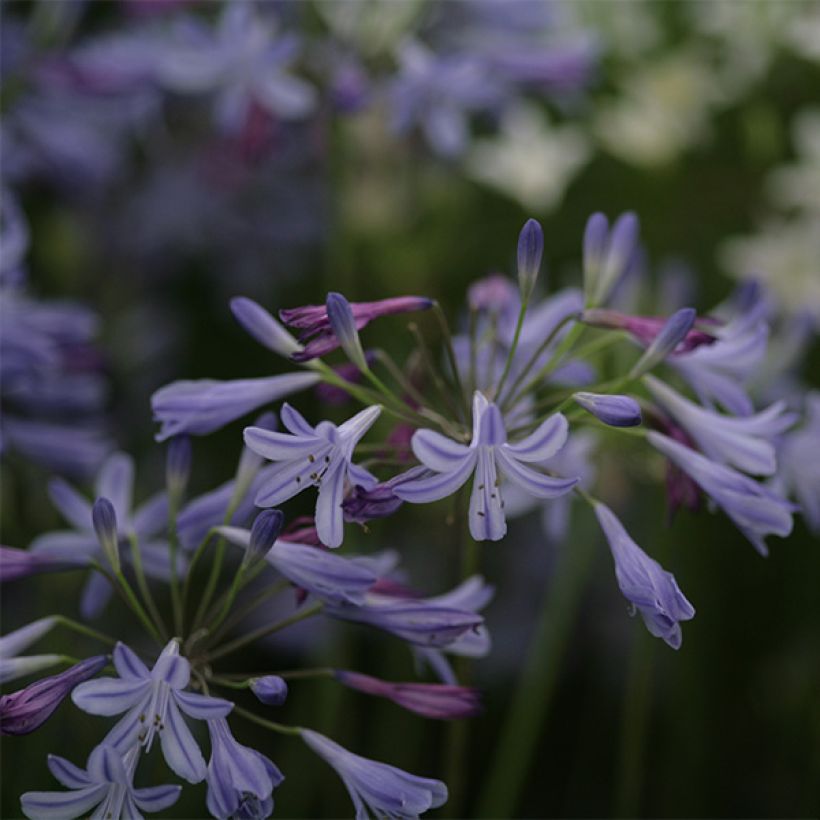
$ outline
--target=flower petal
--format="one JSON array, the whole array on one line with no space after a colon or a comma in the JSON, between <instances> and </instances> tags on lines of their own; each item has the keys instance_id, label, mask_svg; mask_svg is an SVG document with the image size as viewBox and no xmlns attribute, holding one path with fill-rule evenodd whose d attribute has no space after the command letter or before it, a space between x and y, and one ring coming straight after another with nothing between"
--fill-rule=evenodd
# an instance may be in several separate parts
<instances>
[{"instance_id":1,"label":"flower petal","mask_svg":"<svg viewBox=\"0 0 820 820\"><path fill-rule=\"evenodd\" d=\"M439 473L449 472L457 468L469 451L468 447L430 429L420 429L415 432L411 441L412 450L418 460L427 467Z\"/></svg>"},{"instance_id":2,"label":"flower petal","mask_svg":"<svg viewBox=\"0 0 820 820\"><path fill-rule=\"evenodd\" d=\"M161 745L164 757L169 767L180 777L192 783L198 783L204 779L206 772L206 765L199 748L181 714L176 702L172 700L168 704L164 727L160 734Z\"/></svg>"},{"instance_id":3,"label":"flower petal","mask_svg":"<svg viewBox=\"0 0 820 820\"><path fill-rule=\"evenodd\" d=\"M21 808L26 817L36 820L64 820L70 818L82 816L104 799L109 787L105 784L101 784L74 791L64 792L27 792L21 796Z\"/></svg>"},{"instance_id":4,"label":"flower petal","mask_svg":"<svg viewBox=\"0 0 820 820\"><path fill-rule=\"evenodd\" d=\"M49 498L67 522L80 531L90 531L92 522L90 502L67 482L60 478L50 480L48 487Z\"/></svg>"},{"instance_id":5,"label":"flower petal","mask_svg":"<svg viewBox=\"0 0 820 820\"><path fill-rule=\"evenodd\" d=\"M345 463L341 457L337 456L325 472L320 482L315 515L315 521L318 537L326 546L334 548L340 546L343 540L343 512L342 508L345 474Z\"/></svg>"},{"instance_id":6,"label":"flower petal","mask_svg":"<svg viewBox=\"0 0 820 820\"><path fill-rule=\"evenodd\" d=\"M101 678L82 683L73 690L71 697L75 705L82 710L90 714L109 716L121 714L138 703L150 687L149 679L127 680L112 678Z\"/></svg>"},{"instance_id":7,"label":"flower petal","mask_svg":"<svg viewBox=\"0 0 820 820\"><path fill-rule=\"evenodd\" d=\"M173 695L177 703L184 713L193 718L201 720L211 720L228 715L234 707L233 703L224 699L186 691L177 691Z\"/></svg>"},{"instance_id":8,"label":"flower petal","mask_svg":"<svg viewBox=\"0 0 820 820\"><path fill-rule=\"evenodd\" d=\"M505 535L507 530L505 517L502 509L494 456L491 448L480 446L477 469L473 481L469 511L470 533L475 540L500 540Z\"/></svg>"},{"instance_id":9,"label":"flower petal","mask_svg":"<svg viewBox=\"0 0 820 820\"><path fill-rule=\"evenodd\" d=\"M48 756L48 760L47 764L50 771L57 781L69 789L80 789L89 786L92 782L85 770L82 769L64 758L53 754Z\"/></svg>"},{"instance_id":10,"label":"flower petal","mask_svg":"<svg viewBox=\"0 0 820 820\"><path fill-rule=\"evenodd\" d=\"M512 455L516 460L531 463L542 462L554 456L565 444L568 433L568 422L562 414L558 413L546 419L533 433L516 443L503 445L503 449Z\"/></svg>"},{"instance_id":11,"label":"flower petal","mask_svg":"<svg viewBox=\"0 0 820 820\"><path fill-rule=\"evenodd\" d=\"M280 410L280 417L283 424L289 432L295 436L308 437L315 437L316 433L315 428L310 425L301 413L300 413L288 403L284 403Z\"/></svg>"},{"instance_id":12,"label":"flower petal","mask_svg":"<svg viewBox=\"0 0 820 820\"><path fill-rule=\"evenodd\" d=\"M502 448L497 448L496 453L499 467L507 478L526 492L538 498L550 499L558 497L570 491L578 482L578 478L563 478L548 476L518 463L515 459Z\"/></svg>"},{"instance_id":13,"label":"flower petal","mask_svg":"<svg viewBox=\"0 0 820 820\"><path fill-rule=\"evenodd\" d=\"M320 448L327 445L326 441L315 435L294 435L268 430L258 427L246 427L243 433L244 441L247 447L258 454L271 461L288 461L307 458L311 454L315 455Z\"/></svg>"},{"instance_id":14,"label":"flower petal","mask_svg":"<svg viewBox=\"0 0 820 820\"><path fill-rule=\"evenodd\" d=\"M161 785L152 787L138 788L133 790L133 795L134 801L139 808L148 813L155 813L168 808L176 802L181 792L182 787L178 785Z\"/></svg>"},{"instance_id":15,"label":"flower petal","mask_svg":"<svg viewBox=\"0 0 820 820\"><path fill-rule=\"evenodd\" d=\"M124 453L117 452L110 456L103 465L98 476L95 489L97 497L107 498L113 505L120 527L124 527L130 518L133 491L134 471L133 459Z\"/></svg>"},{"instance_id":16,"label":"flower petal","mask_svg":"<svg viewBox=\"0 0 820 820\"><path fill-rule=\"evenodd\" d=\"M429 503L446 497L457 491L468 480L476 462L477 454L474 449L469 451L460 465L451 471L426 478L408 481L394 487L393 492L400 499L413 503Z\"/></svg>"},{"instance_id":17,"label":"flower petal","mask_svg":"<svg viewBox=\"0 0 820 820\"><path fill-rule=\"evenodd\" d=\"M338 429L340 436L351 443L351 453L352 448L375 422L381 413L382 409L380 405L373 405L361 411L343 423Z\"/></svg>"}]
</instances>

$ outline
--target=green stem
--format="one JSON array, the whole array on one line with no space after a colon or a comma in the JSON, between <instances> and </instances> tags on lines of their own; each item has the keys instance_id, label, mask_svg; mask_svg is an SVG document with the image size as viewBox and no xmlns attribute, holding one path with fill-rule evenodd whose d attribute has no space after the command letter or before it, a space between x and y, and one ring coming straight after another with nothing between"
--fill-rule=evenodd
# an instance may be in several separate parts
<instances>
[{"instance_id":1,"label":"green stem","mask_svg":"<svg viewBox=\"0 0 820 820\"><path fill-rule=\"evenodd\" d=\"M177 501L173 501L169 506L169 514L168 527L170 539L169 544L170 564L170 586L174 629L176 635L182 635L183 627L183 612L178 573L177 561L179 550L179 540L177 528Z\"/></svg>"},{"instance_id":2,"label":"green stem","mask_svg":"<svg viewBox=\"0 0 820 820\"><path fill-rule=\"evenodd\" d=\"M55 616L57 623L80 634L84 635L98 641L109 644L113 646L117 643L116 639L73 620L61 615Z\"/></svg>"},{"instance_id":3,"label":"green stem","mask_svg":"<svg viewBox=\"0 0 820 820\"><path fill-rule=\"evenodd\" d=\"M129 535L129 540L131 547L131 552L138 588L139 589L147 609L158 631L162 636L164 641L168 639L168 632L149 587L144 573L141 556L138 537L134 532Z\"/></svg>"},{"instance_id":4,"label":"green stem","mask_svg":"<svg viewBox=\"0 0 820 820\"><path fill-rule=\"evenodd\" d=\"M510 371L516 350L519 342L524 320L528 306L528 300L524 299L521 304L515 328L513 340L507 356L504 368L499 382L494 394L496 401L500 400L503 388Z\"/></svg>"},{"instance_id":5,"label":"green stem","mask_svg":"<svg viewBox=\"0 0 820 820\"><path fill-rule=\"evenodd\" d=\"M289 726L264 719L249 711L239 706L235 706L232 712L238 715L265 728L267 728L278 733L295 736L300 736L303 730L302 727L293 726Z\"/></svg>"},{"instance_id":6,"label":"green stem","mask_svg":"<svg viewBox=\"0 0 820 820\"><path fill-rule=\"evenodd\" d=\"M219 640L226 632L239 623L256 609L263 603L290 586L290 582L285 579L277 582L258 594L244 607L233 613L221 627L214 632L214 640Z\"/></svg>"},{"instance_id":7,"label":"green stem","mask_svg":"<svg viewBox=\"0 0 820 820\"><path fill-rule=\"evenodd\" d=\"M148 616L138 599L132 588L121 571L115 574L116 580L129 606L142 623L146 629L159 645L163 645L163 639L156 627Z\"/></svg>"},{"instance_id":8,"label":"green stem","mask_svg":"<svg viewBox=\"0 0 820 820\"><path fill-rule=\"evenodd\" d=\"M542 601L541 612L532 637L525 665L522 671L497 744L493 765L480 796L477 816L491 818L515 816L522 788L531 770L535 748L541 735L556 687L564 650L574 622L581 596L591 566L593 538L583 538L567 546L553 580Z\"/></svg>"},{"instance_id":9,"label":"green stem","mask_svg":"<svg viewBox=\"0 0 820 820\"><path fill-rule=\"evenodd\" d=\"M465 392L457 362L452 342L452 337L447 319L441 306L436 300L433 308L444 338L444 343L445 349L452 373L456 389L461 399L460 408L463 414L463 421L468 424L470 413L470 398Z\"/></svg>"},{"instance_id":10,"label":"green stem","mask_svg":"<svg viewBox=\"0 0 820 820\"><path fill-rule=\"evenodd\" d=\"M320 602L302 610L289 617L275 623L261 627L222 646L218 647L207 655L208 662L212 662L217 659L233 652L247 645L305 619L319 613L324 605Z\"/></svg>"}]
</instances>

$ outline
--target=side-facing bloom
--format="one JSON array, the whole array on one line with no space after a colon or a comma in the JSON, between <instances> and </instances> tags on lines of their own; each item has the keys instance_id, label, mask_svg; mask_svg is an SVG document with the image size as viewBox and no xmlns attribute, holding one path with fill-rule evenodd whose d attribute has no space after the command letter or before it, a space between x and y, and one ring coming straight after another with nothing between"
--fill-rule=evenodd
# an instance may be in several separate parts
<instances>
[{"instance_id":1,"label":"side-facing bloom","mask_svg":"<svg viewBox=\"0 0 820 820\"><path fill-rule=\"evenodd\" d=\"M713 460L755 475L772 475L776 470L776 451L774 440L795 423L796 415L787 411L785 402L777 402L758 414L737 417L722 415L692 402L661 381L651 376L645 376L643 380L653 395L684 429L704 454Z\"/></svg>"},{"instance_id":2,"label":"side-facing bloom","mask_svg":"<svg viewBox=\"0 0 820 820\"><path fill-rule=\"evenodd\" d=\"M221 381L208 379L176 381L161 388L152 395L151 402L155 420L160 422L162 426L156 437L159 442L180 434L204 435L214 431L260 407L315 385L320 377L313 373L289 373L272 377Z\"/></svg>"},{"instance_id":3,"label":"side-facing bloom","mask_svg":"<svg viewBox=\"0 0 820 820\"><path fill-rule=\"evenodd\" d=\"M266 310L256 302L246 297L234 297L230 303L231 311L236 319L249 334L259 343L286 359L303 348L280 323Z\"/></svg>"},{"instance_id":4,"label":"side-facing bloom","mask_svg":"<svg viewBox=\"0 0 820 820\"><path fill-rule=\"evenodd\" d=\"M190 664L179 652L179 642L171 639L150 671L131 649L119 642L113 651L113 663L120 678L102 678L81 684L72 692L72 701L82 710L94 715L111 716L127 712L107 736L105 742L124 754L138 743L149 750L154 739L158 734L165 761L176 774L192 783L200 782L206 775L206 766L199 748L182 716L182 712L195 719L208 720L226 716L234 706L230 701L185 691L190 679Z\"/></svg>"},{"instance_id":5,"label":"side-facing bloom","mask_svg":"<svg viewBox=\"0 0 820 820\"><path fill-rule=\"evenodd\" d=\"M97 656L85 660L56 675L39 680L12 694L0 696L0 735L16 735L27 734L37 729L49 718L75 686L96 675L107 663L107 656Z\"/></svg>"},{"instance_id":6,"label":"side-facing bloom","mask_svg":"<svg viewBox=\"0 0 820 820\"><path fill-rule=\"evenodd\" d=\"M469 512L470 532L475 540L499 540L506 534L506 523L500 489L500 473L533 496L546 499L560 496L572 489L578 480L552 477L532 469L524 464L540 462L555 455L566 442L568 426L564 415L556 414L548 418L531 434L515 444L508 443L502 415L498 407L476 390L473 402L473 434L470 446L451 440L432 430L418 430L412 438L413 452L422 464L435 472L435 476L402 483L394 488L394 493L403 500L414 503L427 503L441 499L457 491L470 477L474 475Z\"/></svg>"},{"instance_id":7,"label":"side-facing bloom","mask_svg":"<svg viewBox=\"0 0 820 820\"><path fill-rule=\"evenodd\" d=\"M661 452L694 480L724 511L762 556L769 554L764 538L771 534L786 537L791 533L795 507L781 496L745 475L729 467L715 462L696 451L656 432L650 432L647 436L649 443Z\"/></svg>"},{"instance_id":8,"label":"side-facing bloom","mask_svg":"<svg viewBox=\"0 0 820 820\"><path fill-rule=\"evenodd\" d=\"M255 502L259 507L277 506L310 486L318 486L318 496L315 515L317 531L323 543L331 547L339 547L343 540L343 517L342 504L346 480L369 487L378 482L366 470L352 463L353 450L358 442L380 415L381 406L373 406L365 409L338 427L330 422L324 421L313 427L293 408L286 404L281 408L281 419L289 434L273 432L254 427L245 428L244 441L251 450L268 459L278 463L278 467L258 492Z\"/></svg>"},{"instance_id":9,"label":"side-facing bloom","mask_svg":"<svg viewBox=\"0 0 820 820\"><path fill-rule=\"evenodd\" d=\"M386 698L406 709L428 718L437 719L455 719L475 716L481 711L479 691L474 688L456 685L411 682L403 683L386 681L354 671L336 670L334 674L335 679L348 687L367 694Z\"/></svg>"},{"instance_id":10,"label":"side-facing bloom","mask_svg":"<svg viewBox=\"0 0 820 820\"><path fill-rule=\"evenodd\" d=\"M650 634L662 638L672 649L678 649L682 641L680 622L694 617L695 610L680 590L674 576L648 555L634 542L616 516L603 503L596 503L594 508L596 516L609 544L615 564L617 582L622 594L638 609Z\"/></svg>"},{"instance_id":11,"label":"side-facing bloom","mask_svg":"<svg viewBox=\"0 0 820 820\"><path fill-rule=\"evenodd\" d=\"M138 753L135 749L123 759L122 755L110 745L100 744L89 755L86 769L81 769L62 757L49 755L48 766L53 776L70 791L64 792L27 792L21 796L21 807L25 816L34 820L42 820L84 816L96 807L100 807L91 815L96 818L139 818L142 812L153 813L169 808L178 798L182 788L178 785L165 785L141 788L133 788L133 773L136 766Z\"/></svg>"},{"instance_id":12,"label":"side-facing bloom","mask_svg":"<svg viewBox=\"0 0 820 820\"><path fill-rule=\"evenodd\" d=\"M443 782L413 775L390 765L355 755L321 734L311 730L303 730L300 735L306 744L336 770L343 782L354 804L357 818L367 818L371 812L376 817L414 818L429 810L444 805L448 796L447 787Z\"/></svg>"},{"instance_id":13,"label":"side-facing bloom","mask_svg":"<svg viewBox=\"0 0 820 820\"><path fill-rule=\"evenodd\" d=\"M211 740L211 756L207 769L207 806L212 815L220 820L237 817L248 818L268 818L273 810L272 791L285 779L279 769L263 754L236 742L224 717L207 721Z\"/></svg>"},{"instance_id":14,"label":"side-facing bloom","mask_svg":"<svg viewBox=\"0 0 820 820\"><path fill-rule=\"evenodd\" d=\"M53 556L6 546L0 546L0 583L3 583L36 574L50 572L55 572L73 569L86 565L87 561L84 557L73 561L66 557Z\"/></svg>"},{"instance_id":15,"label":"side-facing bloom","mask_svg":"<svg viewBox=\"0 0 820 820\"><path fill-rule=\"evenodd\" d=\"M299 331L299 341L305 344L305 348L290 355L293 360L302 362L325 355L340 347L341 341L334 332L328 314L327 305L310 305L297 308L280 310L279 315L284 324ZM349 303L357 331L361 330L372 320L383 316L429 309L433 304L432 300L424 297L410 296L403 296L369 302L357 303Z\"/></svg>"},{"instance_id":16,"label":"side-facing bloom","mask_svg":"<svg viewBox=\"0 0 820 820\"><path fill-rule=\"evenodd\" d=\"M327 296L326 304L327 316L333 333L338 340L344 352L350 360L354 364L361 370L367 370L367 363L356 325L356 320L350 304L342 294L330 291Z\"/></svg>"},{"instance_id":17,"label":"side-facing bloom","mask_svg":"<svg viewBox=\"0 0 820 820\"><path fill-rule=\"evenodd\" d=\"M29 656L20 656L21 652L49 632L58 622L56 617L48 617L39 619L4 636L0 637L0 683L16 679L52 666L62 661L62 656L58 654L48 654Z\"/></svg>"},{"instance_id":18,"label":"side-facing bloom","mask_svg":"<svg viewBox=\"0 0 820 820\"><path fill-rule=\"evenodd\" d=\"M640 425L642 420L641 412L639 404L629 396L609 394L599 394L588 392L576 392L573 396L574 401L605 424L617 427L630 427Z\"/></svg>"}]
</instances>

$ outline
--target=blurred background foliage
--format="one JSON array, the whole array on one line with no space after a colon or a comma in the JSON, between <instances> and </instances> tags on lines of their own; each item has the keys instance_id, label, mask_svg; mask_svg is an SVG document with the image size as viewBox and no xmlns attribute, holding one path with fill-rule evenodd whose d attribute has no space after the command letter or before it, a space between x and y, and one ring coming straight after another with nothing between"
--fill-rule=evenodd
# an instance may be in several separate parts
<instances>
[{"instance_id":1,"label":"blurred background foliage","mask_svg":"<svg viewBox=\"0 0 820 820\"><path fill-rule=\"evenodd\" d=\"M705 312L735 285L723 250L730 237L755 235L773 212L771 173L798 160L792 129L800 113L820 103L820 61L785 45L775 24L753 46L766 49L766 62L731 95L720 86L729 49L745 49L748 32L740 23L720 33L696 21L714 4L744 20L756 7L760 17L806 13L820 42L817 3L582 2L572 11L576 24L594 32L601 54L589 86L569 107L542 101L536 105L552 123L574 123L587 145L587 159L553 201L539 207L477 180L464 163L435 157L416 135L391 135L381 110L319 116L283 132L276 156L253 163L217 221L184 222L190 200L167 201L154 226L141 223L162 198L140 204L159 169L182 163L199 114L183 109L164 121L164 134L130 145L129 167L108 189L64 189L38 179L17 191L30 227L29 279L39 297L73 297L91 304L102 316L101 347L112 388L107 409L115 442L138 459L138 497L144 497L162 481L163 453L152 441L149 394L173 378L233 378L283 372L287 367L253 342L233 321L226 302L231 295L247 294L271 309L321 302L331 288L357 301L413 292L440 299L456 326L464 317L465 290L478 276L514 270L515 237L527 216L541 220L546 238L544 290L578 282L581 234L590 212L637 211L647 255L645 288L657 288L666 264L677 260L693 272L694 306ZM548 544L536 515L515 520L503 544L481 543L481 570L498 588L487 616L496 648L472 673L484 693L485 714L469 724L469 763L460 770L460 813L472 814L488 778L498 734L543 595L562 601L567 633L555 658L537 753L527 770L519 816L804 817L820 814L820 545L799 520L794 535L761 560L722 515L680 513L669 527L661 488L628 453L601 466L598 495L615 503L627 529L665 564L667 555L697 611L678 653L651 639L624 611L603 539L586 511L577 509L566 544ZM276 720L306 722L347 746L409 770L453 780L446 744L453 731L321 680L298 683ZM680 105L699 106L697 132L646 163L631 161L600 136L600 111L633 94L636 74L658 76L672 56L686 61L684 75L705 74L704 88L724 97L710 105L698 87ZM350 550L397 547L424 590L443 591L457 576L461 536L436 507L403 509L395 517L350 534ZM20 791L52 787L43 761L49 751L79 759L99 740L104 723L65 705L35 737L6 739L2 746L2 815L17 816ZM299 641L269 642L278 669L314 662L361 669L394 680L413 676L411 656L398 641L375 640L353 626L316 629L302 624ZM236 734L272 757L288 777L275 796L280 817L336 816L347 811L347 799L334 774L300 745L242 724ZM38 533L60 526L45 494L46 471L13 459L2 469L3 543L24 546ZM3 589L4 632L48 611L75 613L79 578L69 573ZM233 473L242 422L196 442L192 493L207 490ZM95 2L82 11L67 41L127 24L115 2ZM368 327L364 342L402 354L412 347L401 316ZM277 4L285 19L299 18L307 31L323 31L322 4ZM46 15L51 3L3 2L4 26ZM185 790L173 816L194 817L205 799L204 784ZM422 30L430 6L406 3L409 29ZM649 47L619 42L630 30L653 29ZM310 419L321 413L317 399L305 395L298 404ZM817 344L804 371L820 387ZM165 229L168 234L146 253L147 235ZM71 638L74 656L92 651L80 638ZM241 659L250 670L265 664L250 653ZM308 500L296 498L289 511L308 512ZM661 102L675 116L674 87ZM14 88L5 85L4 111L12 108ZM154 754L141 777L162 766ZM474 139L493 139L477 122Z\"/></svg>"}]
</instances>

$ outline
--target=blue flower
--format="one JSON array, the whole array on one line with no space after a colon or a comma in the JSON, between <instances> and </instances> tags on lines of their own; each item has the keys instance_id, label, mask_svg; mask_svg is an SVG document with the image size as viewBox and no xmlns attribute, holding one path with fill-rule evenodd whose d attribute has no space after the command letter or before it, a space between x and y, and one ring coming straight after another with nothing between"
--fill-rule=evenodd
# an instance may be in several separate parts
<instances>
[{"instance_id":1,"label":"blue flower","mask_svg":"<svg viewBox=\"0 0 820 820\"><path fill-rule=\"evenodd\" d=\"M62 656L58 654L48 654L22 657L19 653L48 633L58 622L53 616L39 619L0 638L0 683L16 679L52 666L62 661Z\"/></svg>"},{"instance_id":2,"label":"blue flower","mask_svg":"<svg viewBox=\"0 0 820 820\"><path fill-rule=\"evenodd\" d=\"M423 465L436 472L435 476L402 483L392 490L398 497L411 503L428 503L445 497L457 491L470 477L474 475L469 514L470 532L475 540L499 540L506 534L506 523L500 489L499 472L526 492L538 498L555 498L571 490L578 480L551 477L524 465L545 460L559 451L566 441L568 425L563 415L556 414L548 418L529 436L514 444L508 444L502 416L497 406L488 402L480 392L476 391L473 402L473 436L469 447L430 430L419 430L413 436L412 447L416 456Z\"/></svg>"},{"instance_id":3,"label":"blue flower","mask_svg":"<svg viewBox=\"0 0 820 820\"><path fill-rule=\"evenodd\" d=\"M797 415L786 411L785 402L777 402L762 412L752 415L736 417L723 415L691 402L661 381L651 376L645 376L643 380L654 396L683 428L704 454L713 460L755 475L772 475L776 470L776 451L774 442L777 437L794 424Z\"/></svg>"},{"instance_id":4,"label":"blue flower","mask_svg":"<svg viewBox=\"0 0 820 820\"><path fill-rule=\"evenodd\" d=\"M204 435L212 432L264 405L315 385L319 380L319 375L311 373L290 373L272 377L221 381L207 379L177 381L163 387L152 395L151 402L155 420L161 422L162 427L156 437L159 442L180 434Z\"/></svg>"},{"instance_id":5,"label":"blue flower","mask_svg":"<svg viewBox=\"0 0 820 820\"><path fill-rule=\"evenodd\" d=\"M596 306L606 301L617 283L630 266L638 245L639 224L636 215L631 212L627 212L618 217L610 230L607 218L601 213L595 213L589 219L586 226L583 245L584 287L588 306Z\"/></svg>"},{"instance_id":6,"label":"blue flower","mask_svg":"<svg viewBox=\"0 0 820 820\"><path fill-rule=\"evenodd\" d=\"M8 695L0 695L0 734L11 735L27 734L39 728L52 714L76 685L97 674L107 663L107 656L97 656L85 660L56 675L36 681L23 689Z\"/></svg>"},{"instance_id":7,"label":"blue flower","mask_svg":"<svg viewBox=\"0 0 820 820\"><path fill-rule=\"evenodd\" d=\"M693 479L724 511L746 537L763 556L768 554L765 537L772 534L786 538L792 531L794 506L775 492L731 468L713 461L694 450L656 432L650 432L647 437L650 444L656 448Z\"/></svg>"},{"instance_id":8,"label":"blue flower","mask_svg":"<svg viewBox=\"0 0 820 820\"><path fill-rule=\"evenodd\" d=\"M448 796L447 787L443 782L413 775L390 765L355 755L321 734L311 730L303 730L301 736L305 743L336 770L346 787L355 807L357 820L366 820L370 813L377 817L414 818L429 810L444 805Z\"/></svg>"},{"instance_id":9,"label":"blue flower","mask_svg":"<svg viewBox=\"0 0 820 820\"><path fill-rule=\"evenodd\" d=\"M103 678L81 684L73 692L72 699L79 708L91 714L109 716L128 712L109 733L105 742L124 753L138 743L148 751L158 734L166 763L176 774L194 784L205 778L206 766L199 748L180 712L196 719L209 720L227 715L234 706L229 701L184 691L190 680L190 664L179 652L179 642L170 640L150 672L128 646L118 643L112 656L119 678Z\"/></svg>"},{"instance_id":10,"label":"blue flower","mask_svg":"<svg viewBox=\"0 0 820 820\"><path fill-rule=\"evenodd\" d=\"M250 689L259 701L267 705L279 706L285 703L288 693L288 686L286 681L282 677L275 675L268 675L250 680Z\"/></svg>"},{"instance_id":11,"label":"blue flower","mask_svg":"<svg viewBox=\"0 0 820 820\"><path fill-rule=\"evenodd\" d=\"M207 807L213 816L222 820L229 818L245 818L253 820L269 817L273 809L272 791L281 784L284 778L278 768L264 755L238 743L231 733L227 722L223 717L208 721L211 743L211 756L207 769Z\"/></svg>"},{"instance_id":12,"label":"blue flower","mask_svg":"<svg viewBox=\"0 0 820 820\"><path fill-rule=\"evenodd\" d=\"M680 590L673 575L662 568L659 563L647 555L630 537L617 517L603 503L596 503L594 508L596 516L607 538L615 564L617 581L622 593L639 611L649 632L656 637L660 637L674 649L679 649L682 639L680 621L689 620L694 616L695 610Z\"/></svg>"},{"instance_id":13,"label":"blue flower","mask_svg":"<svg viewBox=\"0 0 820 820\"><path fill-rule=\"evenodd\" d=\"M24 814L33 820L58 820L83 816L99 805L93 817L117 820L122 817L132 820L141 817L140 811L154 813L166 809L175 803L182 788L176 784L134 789L132 781L139 750L132 750L124 759L118 751L109 745L102 744L94 749L89 756L86 770L81 769L63 758L55 755L48 756L48 766L53 776L70 791L66 792L27 792L21 796L21 806Z\"/></svg>"},{"instance_id":14,"label":"blue flower","mask_svg":"<svg viewBox=\"0 0 820 820\"><path fill-rule=\"evenodd\" d=\"M624 395L600 394L585 392L578 392L573 395L573 400L605 424L617 427L630 427L640 425L642 420L640 405L632 398Z\"/></svg>"},{"instance_id":15,"label":"blue flower","mask_svg":"<svg viewBox=\"0 0 820 820\"><path fill-rule=\"evenodd\" d=\"M253 427L246 428L244 432L245 443L252 450L277 464L278 468L266 482L256 496L256 504L263 507L277 506L310 486L319 487L316 509L316 526L321 542L331 547L339 547L343 539L343 513L342 508L345 480L365 486L376 485L376 479L365 470L352 463L353 450L358 442L379 416L382 407L374 406L365 409L338 427L325 420L314 428L293 408L286 404L281 408L281 420L291 434L273 432Z\"/></svg>"}]
</instances>

